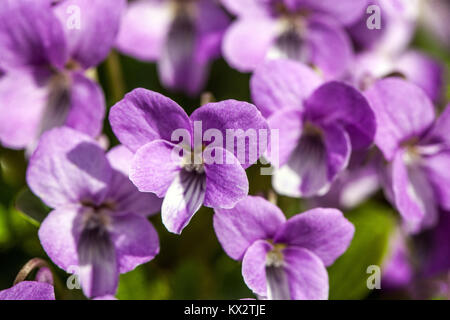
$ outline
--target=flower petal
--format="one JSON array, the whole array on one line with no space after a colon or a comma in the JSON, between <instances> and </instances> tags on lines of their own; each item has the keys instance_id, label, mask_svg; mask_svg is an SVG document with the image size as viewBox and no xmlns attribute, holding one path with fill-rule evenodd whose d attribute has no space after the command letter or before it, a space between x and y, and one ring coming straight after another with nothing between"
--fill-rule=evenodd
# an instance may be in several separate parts
<instances>
[{"instance_id":1,"label":"flower petal","mask_svg":"<svg viewBox=\"0 0 450 320\"><path fill-rule=\"evenodd\" d=\"M429 180L434 188L437 200L445 210L450 210L450 152L448 149L447 151L441 152L435 155L428 157L424 160L424 166Z\"/></svg>"},{"instance_id":2,"label":"flower petal","mask_svg":"<svg viewBox=\"0 0 450 320\"><path fill-rule=\"evenodd\" d=\"M329 288L328 279L328 274L324 264L318 256L307 249L296 247L289 247L283 250L283 253L285 264L284 268L287 275L290 291L290 298L296 300L327 300Z\"/></svg>"},{"instance_id":3,"label":"flower petal","mask_svg":"<svg viewBox=\"0 0 450 320\"><path fill-rule=\"evenodd\" d=\"M113 45L118 32L121 15L125 8L126 0L120 0L113 1L105 0L98 0L94 1L86 0L67 0L59 1L54 7L54 12L58 17L63 27L68 44L68 48L71 58L81 64L84 69L98 65L101 61L105 59ZM79 25L75 24L75 19L79 19Z\"/></svg>"},{"instance_id":4,"label":"flower petal","mask_svg":"<svg viewBox=\"0 0 450 320\"><path fill-rule=\"evenodd\" d=\"M320 87L310 96L306 102L306 117L327 125L330 124L340 123L349 135L351 140L353 149L362 149L368 147L373 141L376 129L375 116L364 96L358 91L352 87L343 83L333 81L325 84Z\"/></svg>"},{"instance_id":5,"label":"flower petal","mask_svg":"<svg viewBox=\"0 0 450 320\"><path fill-rule=\"evenodd\" d=\"M267 291L266 270L266 265L267 253L274 248L270 243L264 240L257 240L247 249L243 258L242 265L242 274L245 282L248 287L256 294L260 296L267 296Z\"/></svg>"},{"instance_id":6,"label":"flower petal","mask_svg":"<svg viewBox=\"0 0 450 320\"><path fill-rule=\"evenodd\" d=\"M0 300L55 300L54 290L53 286L47 283L43 283L35 281L22 281L15 285L9 289L4 290L0 291Z\"/></svg>"},{"instance_id":7,"label":"flower petal","mask_svg":"<svg viewBox=\"0 0 450 320\"><path fill-rule=\"evenodd\" d=\"M403 80L395 78L387 78L376 83L365 93L375 114L378 126L375 138L375 143L382 151L387 160L392 160L396 151L401 143L408 139L421 136L431 125L435 117L434 108L430 100L424 92L418 87Z\"/></svg>"},{"instance_id":8,"label":"flower petal","mask_svg":"<svg viewBox=\"0 0 450 320\"><path fill-rule=\"evenodd\" d=\"M230 27L226 33L222 45L223 55L229 64L234 68L242 72L248 72L252 71L264 61L271 46L277 35L277 24L276 20L268 18L239 18Z\"/></svg>"},{"instance_id":9,"label":"flower petal","mask_svg":"<svg viewBox=\"0 0 450 320\"><path fill-rule=\"evenodd\" d=\"M352 46L349 38L345 32L338 23L326 16L318 15L314 15L308 19L305 37L305 43L307 55L305 63L311 63L318 67L324 74L325 78L331 79L335 79L343 75L347 69L353 58Z\"/></svg>"},{"instance_id":10,"label":"flower petal","mask_svg":"<svg viewBox=\"0 0 450 320\"><path fill-rule=\"evenodd\" d=\"M55 208L70 203L78 203L82 201L91 201L98 204L102 201L107 191L111 176L111 168L104 154L104 150L90 137L66 127L51 129L43 135L38 146L31 158L27 172L27 182L33 192L41 198L48 205Z\"/></svg>"},{"instance_id":11,"label":"flower petal","mask_svg":"<svg viewBox=\"0 0 450 320\"><path fill-rule=\"evenodd\" d=\"M232 258L236 260L241 260L248 247L257 240L272 239L278 230L286 220L284 215L278 207L263 198L254 196L248 196L237 204L233 209L222 209L216 208L213 222L215 231L219 241L227 254Z\"/></svg>"},{"instance_id":12,"label":"flower petal","mask_svg":"<svg viewBox=\"0 0 450 320\"><path fill-rule=\"evenodd\" d=\"M271 115L268 121L271 130L278 130L279 138L278 148L278 154L277 150L273 150L274 145L269 144L268 152L269 159L273 165L280 167L285 165L289 160L289 159L296 148L302 136L303 122L303 115L298 109L283 109ZM278 155L278 163L276 163L276 158Z\"/></svg>"},{"instance_id":13,"label":"flower petal","mask_svg":"<svg viewBox=\"0 0 450 320\"><path fill-rule=\"evenodd\" d=\"M355 22L357 19L365 14L366 9L369 4L369 0L343 0L339 1L339 5L335 5L335 2L332 0L323 0L319 1L311 0L284 0L288 8L293 11L301 9L312 10L319 12L323 12L339 20L339 22L345 24L349 24Z\"/></svg>"},{"instance_id":14,"label":"flower petal","mask_svg":"<svg viewBox=\"0 0 450 320\"><path fill-rule=\"evenodd\" d=\"M145 144L160 139L170 141L173 132L177 129L185 129L190 135L191 131L191 124L189 118L183 109L176 103L170 99L158 93L146 89L138 88L127 94L125 98L112 107L109 118L113 131L120 141L132 151L136 151Z\"/></svg>"},{"instance_id":15,"label":"flower petal","mask_svg":"<svg viewBox=\"0 0 450 320\"><path fill-rule=\"evenodd\" d=\"M336 259L346 251L353 237L354 231L354 227L343 215L339 210L335 209L321 208L316 208L297 215L289 219L277 233L275 239L275 243L284 243L289 245L308 249L320 258L326 266L333 264Z\"/></svg>"},{"instance_id":16,"label":"flower petal","mask_svg":"<svg viewBox=\"0 0 450 320\"><path fill-rule=\"evenodd\" d=\"M128 178L133 158L132 151L121 145L113 148L107 153L107 157L113 169L109 192L106 198L111 199L116 203L116 212L127 213L132 213L144 216L154 214L160 211L162 200L154 194L150 193L139 192L135 185Z\"/></svg>"},{"instance_id":17,"label":"flower petal","mask_svg":"<svg viewBox=\"0 0 450 320\"><path fill-rule=\"evenodd\" d=\"M292 152L287 164L281 167L275 171L272 182L275 190L281 194L293 197L310 197L323 194L328 191L331 184L338 174L347 167L351 151L351 147L350 140L346 132L338 126L332 125L326 127L322 126L323 137L319 136L306 134L301 137L294 151Z\"/></svg>"},{"instance_id":18,"label":"flower petal","mask_svg":"<svg viewBox=\"0 0 450 320\"><path fill-rule=\"evenodd\" d=\"M163 224L166 226L167 230L173 233L180 234L187 225L195 213L199 210L203 203L205 198L206 179L204 174L199 174L182 170L179 171L166 193L162 206L161 212Z\"/></svg>"},{"instance_id":19,"label":"flower petal","mask_svg":"<svg viewBox=\"0 0 450 320\"><path fill-rule=\"evenodd\" d=\"M67 59L67 53L64 32L58 20L51 10L49 1L17 0L6 0L1 2L0 7L0 46L2 49L0 52L0 67L5 70L27 65L40 66L50 64L57 67L63 67Z\"/></svg>"},{"instance_id":20,"label":"flower petal","mask_svg":"<svg viewBox=\"0 0 450 320\"><path fill-rule=\"evenodd\" d=\"M395 203L399 212L405 220L406 228L409 232L415 233L427 227L434 225L438 215L435 196L432 188L423 169L413 164L409 165L406 164L407 158L407 154L401 150L396 153L393 162L393 190L395 198Z\"/></svg>"},{"instance_id":21,"label":"flower petal","mask_svg":"<svg viewBox=\"0 0 450 320\"><path fill-rule=\"evenodd\" d=\"M203 106L198 109L191 115L191 119L194 123L194 128L197 121L200 125L203 133L211 129L220 131L222 140L222 144L218 146L226 149L234 154L245 169L256 162L266 149L269 136L268 125L266 121L255 106L246 102L231 100L226 100L216 103L210 103ZM225 139L227 146L223 145ZM196 134L194 129L194 135Z\"/></svg>"},{"instance_id":22,"label":"flower petal","mask_svg":"<svg viewBox=\"0 0 450 320\"><path fill-rule=\"evenodd\" d=\"M26 147L35 142L38 137L39 128L41 123L42 115L46 107L48 91L47 86L50 75L47 70L39 69L33 69L29 70L16 70L9 72L0 79L0 140L3 145L10 148L21 149Z\"/></svg>"},{"instance_id":23,"label":"flower petal","mask_svg":"<svg viewBox=\"0 0 450 320\"><path fill-rule=\"evenodd\" d=\"M441 100L445 86L445 67L439 62L427 55L418 51L410 50L402 55L397 63L397 67L400 72L406 75L407 79L419 86L425 91L432 101L437 102Z\"/></svg>"},{"instance_id":24,"label":"flower petal","mask_svg":"<svg viewBox=\"0 0 450 320\"><path fill-rule=\"evenodd\" d=\"M40 226L38 233L39 239L43 248L52 261L59 267L66 271L74 271L72 268L78 267L78 260L77 245L80 235L82 226L80 217L82 213L83 208L79 206L65 206L52 211L49 214L44 220ZM54 231L58 229L58 233Z\"/></svg>"},{"instance_id":25,"label":"flower petal","mask_svg":"<svg viewBox=\"0 0 450 320\"><path fill-rule=\"evenodd\" d=\"M267 1L253 0L221 0L222 4L232 13L237 16L254 17L267 16L271 14L273 10L272 8L273 4L271 0Z\"/></svg>"},{"instance_id":26,"label":"flower petal","mask_svg":"<svg viewBox=\"0 0 450 320\"><path fill-rule=\"evenodd\" d=\"M204 205L213 208L230 208L234 207L236 203L248 195L249 185L247 175L236 157L225 149L216 147L214 148L208 147L204 150L213 153L221 158L221 163L205 163L204 167L206 175L206 192L204 201Z\"/></svg>"},{"instance_id":27,"label":"flower petal","mask_svg":"<svg viewBox=\"0 0 450 320\"><path fill-rule=\"evenodd\" d=\"M119 277L118 264L115 248L108 231L98 228L89 228L85 227L81 232L77 245L77 249L79 261L79 276L81 285L84 293L88 298L107 295L114 295L117 289Z\"/></svg>"},{"instance_id":28,"label":"flower petal","mask_svg":"<svg viewBox=\"0 0 450 320\"><path fill-rule=\"evenodd\" d=\"M171 20L171 14L169 2L164 1L156 1L140 0L128 3L128 8L122 19L119 33L117 37L116 44L117 48L123 53L137 58L144 61L155 61L159 58Z\"/></svg>"},{"instance_id":29,"label":"flower petal","mask_svg":"<svg viewBox=\"0 0 450 320\"><path fill-rule=\"evenodd\" d=\"M129 176L134 185L142 192L150 192L154 193L161 198L165 196L167 191L181 168L181 157L178 162L174 157L176 154L174 151L174 145L164 140L157 140L147 144L138 150L133 159Z\"/></svg>"},{"instance_id":30,"label":"flower petal","mask_svg":"<svg viewBox=\"0 0 450 320\"><path fill-rule=\"evenodd\" d=\"M147 262L153 259L159 252L159 241L157 232L151 223L144 217L133 214L114 216L112 222L111 240L113 243L116 251L119 269L119 273L125 273L130 271L139 265Z\"/></svg>"},{"instance_id":31,"label":"flower petal","mask_svg":"<svg viewBox=\"0 0 450 320\"><path fill-rule=\"evenodd\" d=\"M302 111L303 107L303 100L310 96L315 89L323 82L319 75L315 71L303 64L295 61L282 59L268 61L256 69L251 79L250 85L251 87L252 99L257 107L266 118L275 112L281 109L296 108Z\"/></svg>"},{"instance_id":32,"label":"flower petal","mask_svg":"<svg viewBox=\"0 0 450 320\"><path fill-rule=\"evenodd\" d=\"M105 114L106 106L103 92L99 84L87 78L82 73L74 73L72 76L72 83L70 89L70 110L64 124L78 131L83 132L95 138L101 133Z\"/></svg>"}]
</instances>

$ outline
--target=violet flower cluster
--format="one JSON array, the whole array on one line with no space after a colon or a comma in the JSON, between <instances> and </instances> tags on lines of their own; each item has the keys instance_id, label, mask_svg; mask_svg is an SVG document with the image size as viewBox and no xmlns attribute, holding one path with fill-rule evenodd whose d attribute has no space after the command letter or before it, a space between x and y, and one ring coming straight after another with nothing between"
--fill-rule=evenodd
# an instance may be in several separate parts
<instances>
[{"instance_id":1,"label":"violet flower cluster","mask_svg":"<svg viewBox=\"0 0 450 320\"><path fill-rule=\"evenodd\" d=\"M382 189L385 198L400 215L383 270L383 278L394 287L410 285L418 277L450 272L450 223L450 105L444 101L445 68L438 60L409 47L416 29L421 23L441 38L449 33L419 10L419 1L389 0L293 0L81 0L1 0L0 5L0 142L5 148L25 150L28 158L26 181L32 192L51 210L39 226L38 237L47 256L58 268L77 275L86 298L113 299L117 291L120 275L152 260L160 251L159 235L147 217L160 213L163 225L170 233L181 234L201 207L213 208L213 228L226 255L242 263L243 281L259 299L329 299L328 267L347 251L355 234L355 226L346 218L345 211L361 204ZM249 85L251 102L230 99L202 104L189 116L183 107L169 97L149 89L135 88L108 109L107 121L120 144L110 149L99 142L106 111L104 92L92 73L114 49L139 60L157 64L159 79L167 89L196 97L205 89L213 61L223 56L231 68L251 74ZM260 160L273 166L270 192L301 200L308 209L287 219L280 208L261 194L251 195L252 177L245 171ZM55 299L51 272L46 267L44 276L37 274L35 281L22 281L0 292L0 299ZM427 248L426 261L413 267L414 252L406 243L411 240ZM381 10L381 28L369 29L366 8L373 6ZM425 234L432 240L422 243L416 236ZM434 6L444 6L440 0L433 1Z\"/></svg>"}]
</instances>

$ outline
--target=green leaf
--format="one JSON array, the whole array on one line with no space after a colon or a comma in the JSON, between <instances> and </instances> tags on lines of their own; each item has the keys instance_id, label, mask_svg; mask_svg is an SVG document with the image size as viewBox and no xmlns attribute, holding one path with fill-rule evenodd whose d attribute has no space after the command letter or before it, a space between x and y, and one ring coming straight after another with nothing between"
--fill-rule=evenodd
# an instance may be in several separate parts
<instances>
[{"instance_id":1,"label":"green leaf","mask_svg":"<svg viewBox=\"0 0 450 320\"><path fill-rule=\"evenodd\" d=\"M347 251L328 269L330 285L330 299L361 299L366 297L371 292L367 287L367 279L371 275L367 273L367 266L374 265L381 266L388 249L390 235L394 228L395 222L394 213L392 209L374 202L369 202L345 215L355 226L355 234L351 244Z\"/></svg>"},{"instance_id":2,"label":"green leaf","mask_svg":"<svg viewBox=\"0 0 450 320\"><path fill-rule=\"evenodd\" d=\"M16 198L15 205L16 209L21 213L24 218L33 224L37 226L43 221L50 211L48 207L46 207L44 203L36 196L25 186L18 194Z\"/></svg>"}]
</instances>

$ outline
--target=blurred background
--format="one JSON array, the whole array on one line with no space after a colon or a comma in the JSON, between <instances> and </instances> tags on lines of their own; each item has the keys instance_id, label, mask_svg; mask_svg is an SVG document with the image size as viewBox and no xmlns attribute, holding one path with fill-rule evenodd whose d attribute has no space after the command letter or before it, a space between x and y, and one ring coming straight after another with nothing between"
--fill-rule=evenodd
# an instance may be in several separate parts
<instances>
[{"instance_id":1,"label":"blurred background","mask_svg":"<svg viewBox=\"0 0 450 320\"><path fill-rule=\"evenodd\" d=\"M203 206L180 236L171 234L163 227L159 214L150 219L159 233L161 248L160 253L155 259L120 277L117 299L237 299L254 297L243 281L240 263L232 260L224 252L218 242L212 227L212 210ZM382 265L389 254L399 217L380 192L367 202L344 214L356 226L356 233L350 248L329 270L330 286L330 299L405 299L421 297L440 299L445 297L434 286L434 279L419 279L407 287L390 290L384 289L381 281L382 290L368 290L366 283L369 274L365 273L368 265ZM27 161L23 151L15 151L0 147L0 266L0 290L10 287L18 271L32 257L41 257L52 265L55 277L56 299L84 299L81 290L69 290L66 286L67 274L52 264L40 245L37 233L39 221L48 209L26 189L25 176ZM113 51L107 59L97 68L97 77L105 93L108 109L134 88L142 87L162 93L179 103L189 114L200 105L200 97L193 98L164 89L159 82L155 64L141 62ZM221 58L213 63L205 91L212 93L216 100L235 99L251 102L249 88L250 75L234 70ZM417 48L444 62L450 69L450 55L440 42L431 37L425 29L418 28L411 46ZM270 176L261 176L256 165L247 170L251 194L266 196L271 187ZM288 217L300 212L306 207L301 200L278 196L278 204ZM104 131L111 147L118 143L105 120ZM450 100L450 87L447 87L446 101Z\"/></svg>"}]
</instances>

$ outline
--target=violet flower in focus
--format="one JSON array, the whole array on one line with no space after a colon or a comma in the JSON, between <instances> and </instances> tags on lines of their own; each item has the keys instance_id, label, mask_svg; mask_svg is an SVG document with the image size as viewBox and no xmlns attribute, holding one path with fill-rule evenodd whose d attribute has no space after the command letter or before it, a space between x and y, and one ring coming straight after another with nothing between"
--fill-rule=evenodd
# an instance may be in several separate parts
<instances>
[{"instance_id":1,"label":"violet flower in focus","mask_svg":"<svg viewBox=\"0 0 450 320\"><path fill-rule=\"evenodd\" d=\"M267 59L287 58L303 62L315 66L324 74L327 79L340 77L347 69L353 58L353 52L350 40L343 28L363 15L367 6L367 0L340 0L338 6L334 1L298 0L268 0L264 1L252 0L222 0L225 6L238 17L226 33L223 45L223 54L230 65L242 72L249 72L253 70Z\"/></svg>"},{"instance_id":2,"label":"violet flower in focus","mask_svg":"<svg viewBox=\"0 0 450 320\"><path fill-rule=\"evenodd\" d=\"M164 86L193 95L197 94L204 88L209 72L210 62L220 56L220 47L223 35L229 23L229 19L226 14L214 0L139 0L130 3L121 26L116 45L121 52L144 61L157 61L158 65L159 76Z\"/></svg>"},{"instance_id":3,"label":"violet flower in focus","mask_svg":"<svg viewBox=\"0 0 450 320\"><path fill-rule=\"evenodd\" d=\"M269 130L267 123L255 106L245 102L230 100L207 104L199 108L189 117L179 105L170 99L158 93L143 89L135 89L111 109L109 120L115 134L122 143L135 153L131 166L130 179L142 192L151 192L164 199L161 212L163 223L170 232L179 234L202 205L214 208L231 208L248 194L249 187L245 169L258 160L260 156L266 149L267 141L245 141L245 131ZM238 130L236 138L246 143L229 150L223 140L229 130ZM208 134L214 132L215 141ZM245 147L244 153L239 152L240 147ZM252 156L250 150L256 151ZM212 158L220 160L214 162Z\"/></svg>"},{"instance_id":4,"label":"violet flower in focus","mask_svg":"<svg viewBox=\"0 0 450 320\"><path fill-rule=\"evenodd\" d=\"M27 148L32 151L42 133L51 128L66 125L94 137L100 134L105 111L105 103L102 91L98 84L85 76L86 70L99 64L108 54L118 30L120 17L125 4L125 0L66 0L56 1L44 0L40 1L30 0L5 0L0 2L0 67L6 74L0 78L0 142L7 147L17 149ZM79 8L79 23L72 23L68 8L74 6Z\"/></svg>"},{"instance_id":5,"label":"violet flower in focus","mask_svg":"<svg viewBox=\"0 0 450 320\"><path fill-rule=\"evenodd\" d=\"M375 113L378 125L375 140L376 145L383 153L385 159L391 163L385 184L387 194L399 211L405 221L406 227L410 232L417 232L435 225L440 206L446 210L450 210L450 143L448 132L450 125L450 104L444 111L437 120L434 107L428 96L417 86L397 78L388 78L377 82L365 93Z\"/></svg>"},{"instance_id":6,"label":"violet flower in focus","mask_svg":"<svg viewBox=\"0 0 450 320\"><path fill-rule=\"evenodd\" d=\"M328 277L326 266L332 265L336 259L346 251L353 237L354 227L338 209L319 208L307 211L286 220L284 215L278 207L261 197L249 196L237 204L233 209L215 209L214 222L214 228L220 243L227 254L233 259L242 261L242 273L247 286L257 295L276 300L296 299L321 300L328 298Z\"/></svg>"},{"instance_id":7,"label":"violet flower in focus","mask_svg":"<svg viewBox=\"0 0 450 320\"><path fill-rule=\"evenodd\" d=\"M308 197L324 195L339 173L347 167L352 150L363 150L371 145L375 132L375 117L367 101L361 93L349 85L339 82L331 82L323 83L317 73L303 64L288 60L279 59L267 62L255 71L250 84L253 101L268 121L270 128L279 130L280 142L278 148L279 160L277 164L269 153L269 159L276 168L272 182L275 190L280 194L295 197Z\"/></svg>"},{"instance_id":8,"label":"violet flower in focus","mask_svg":"<svg viewBox=\"0 0 450 320\"><path fill-rule=\"evenodd\" d=\"M38 235L44 250L56 265L65 270L77 271L83 291L87 297L96 297L115 294L120 274L133 270L136 266L149 261L159 253L159 244L158 235L146 216L159 211L161 201L154 195L140 193L127 178L132 153L122 146L116 147L107 153L90 137L67 127L51 129L44 134L31 158L27 173L27 181L32 191L42 199L46 204L54 209L41 224Z\"/></svg>"}]
</instances>

